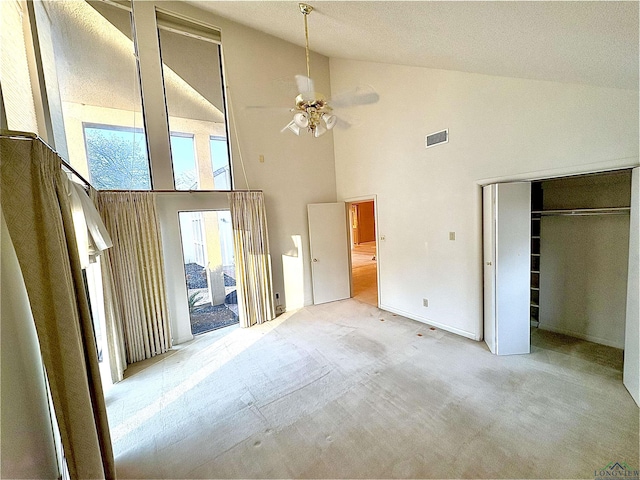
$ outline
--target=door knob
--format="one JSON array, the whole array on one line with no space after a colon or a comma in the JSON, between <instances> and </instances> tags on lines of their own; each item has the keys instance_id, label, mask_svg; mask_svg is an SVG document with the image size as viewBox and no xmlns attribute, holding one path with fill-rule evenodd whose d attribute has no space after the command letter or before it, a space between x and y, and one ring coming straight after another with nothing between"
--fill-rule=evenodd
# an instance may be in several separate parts
<instances>
[{"instance_id":1,"label":"door knob","mask_svg":"<svg viewBox=\"0 0 640 480\"><path fill-rule=\"evenodd\" d=\"M313 262L317 262L319 261L315 258L314 257Z\"/></svg>"},{"instance_id":2,"label":"door knob","mask_svg":"<svg viewBox=\"0 0 640 480\"><path fill-rule=\"evenodd\" d=\"M486 265L491 266L492 264L492 262L486 262Z\"/></svg>"}]
</instances>

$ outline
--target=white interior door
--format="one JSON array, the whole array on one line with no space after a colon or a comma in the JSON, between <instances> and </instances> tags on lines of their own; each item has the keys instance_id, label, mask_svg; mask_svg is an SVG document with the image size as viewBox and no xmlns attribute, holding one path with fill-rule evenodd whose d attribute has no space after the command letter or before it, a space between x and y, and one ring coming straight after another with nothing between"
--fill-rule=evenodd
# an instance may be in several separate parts
<instances>
[{"instance_id":1,"label":"white interior door","mask_svg":"<svg viewBox=\"0 0 640 480\"><path fill-rule=\"evenodd\" d=\"M308 213L313 293L314 305L343 299L350 298L350 279L346 211L344 202L336 203L308 204Z\"/></svg>"},{"instance_id":2,"label":"white interior door","mask_svg":"<svg viewBox=\"0 0 640 480\"><path fill-rule=\"evenodd\" d=\"M624 364L623 371L623 382L636 403L640 405L640 243L639 239L640 231L640 168L634 168L632 175L632 187L630 221L629 254L629 261L627 291L627 302L625 332Z\"/></svg>"},{"instance_id":3,"label":"white interior door","mask_svg":"<svg viewBox=\"0 0 640 480\"><path fill-rule=\"evenodd\" d=\"M495 304L495 245L495 194L496 184L483 187L483 228L484 296L484 339L488 347L492 353L496 353L496 338L495 331L496 327Z\"/></svg>"}]
</instances>

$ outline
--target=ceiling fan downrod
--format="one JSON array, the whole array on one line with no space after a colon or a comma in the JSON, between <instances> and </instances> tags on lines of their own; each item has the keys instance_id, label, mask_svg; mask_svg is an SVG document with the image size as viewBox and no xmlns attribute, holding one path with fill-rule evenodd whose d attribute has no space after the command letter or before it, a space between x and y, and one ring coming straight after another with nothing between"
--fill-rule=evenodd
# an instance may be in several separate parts
<instances>
[{"instance_id":1,"label":"ceiling fan downrod","mask_svg":"<svg viewBox=\"0 0 640 480\"><path fill-rule=\"evenodd\" d=\"M305 45L307 76L297 76L295 78L306 79L307 87L306 92L299 82L298 85L300 93L296 98L296 106L290 111L294 112L293 120L282 129L281 131L290 130L297 135L300 135L300 131L305 129L312 133L313 137L318 137L334 127L337 122L337 118L331 114L332 109L322 94L313 91L313 82L310 77L310 57L309 42L308 21L307 16L313 11L313 7L304 3L299 3L300 10L304 17L305 37Z\"/></svg>"},{"instance_id":2,"label":"ceiling fan downrod","mask_svg":"<svg viewBox=\"0 0 640 480\"><path fill-rule=\"evenodd\" d=\"M299 3L299 7L302 14L304 18L305 38L306 63L307 71L307 77L310 78L310 68L309 47L308 21L307 19L308 15L313 11L313 7L307 4L303 3Z\"/></svg>"}]
</instances>

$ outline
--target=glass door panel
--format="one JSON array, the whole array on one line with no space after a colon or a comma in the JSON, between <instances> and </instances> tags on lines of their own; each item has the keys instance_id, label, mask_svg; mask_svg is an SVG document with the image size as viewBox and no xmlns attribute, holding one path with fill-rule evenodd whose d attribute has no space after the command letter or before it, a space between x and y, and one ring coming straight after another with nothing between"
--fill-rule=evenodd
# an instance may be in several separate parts
<instances>
[{"instance_id":1,"label":"glass door panel","mask_svg":"<svg viewBox=\"0 0 640 480\"><path fill-rule=\"evenodd\" d=\"M239 323L238 313L232 229L229 211L195 211L179 213L185 275L192 334L198 334Z\"/></svg>"}]
</instances>

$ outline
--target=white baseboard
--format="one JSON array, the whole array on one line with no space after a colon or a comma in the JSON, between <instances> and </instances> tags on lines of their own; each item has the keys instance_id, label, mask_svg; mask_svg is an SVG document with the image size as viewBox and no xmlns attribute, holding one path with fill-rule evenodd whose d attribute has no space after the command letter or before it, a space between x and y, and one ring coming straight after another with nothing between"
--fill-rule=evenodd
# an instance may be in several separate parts
<instances>
[{"instance_id":1,"label":"white baseboard","mask_svg":"<svg viewBox=\"0 0 640 480\"><path fill-rule=\"evenodd\" d=\"M624 349L624 342L620 344L616 342L598 337L568 330L554 327L540 323L538 326L539 329L561 334L577 338L595 343L604 345L612 347L619 349Z\"/></svg>"},{"instance_id":2,"label":"white baseboard","mask_svg":"<svg viewBox=\"0 0 640 480\"><path fill-rule=\"evenodd\" d=\"M411 313L386 305L380 304L379 308L386 311L397 314L422 323L427 324L448 332L456 334L475 341L479 341L475 333L470 332L433 321L429 319L420 317Z\"/></svg>"}]
</instances>

